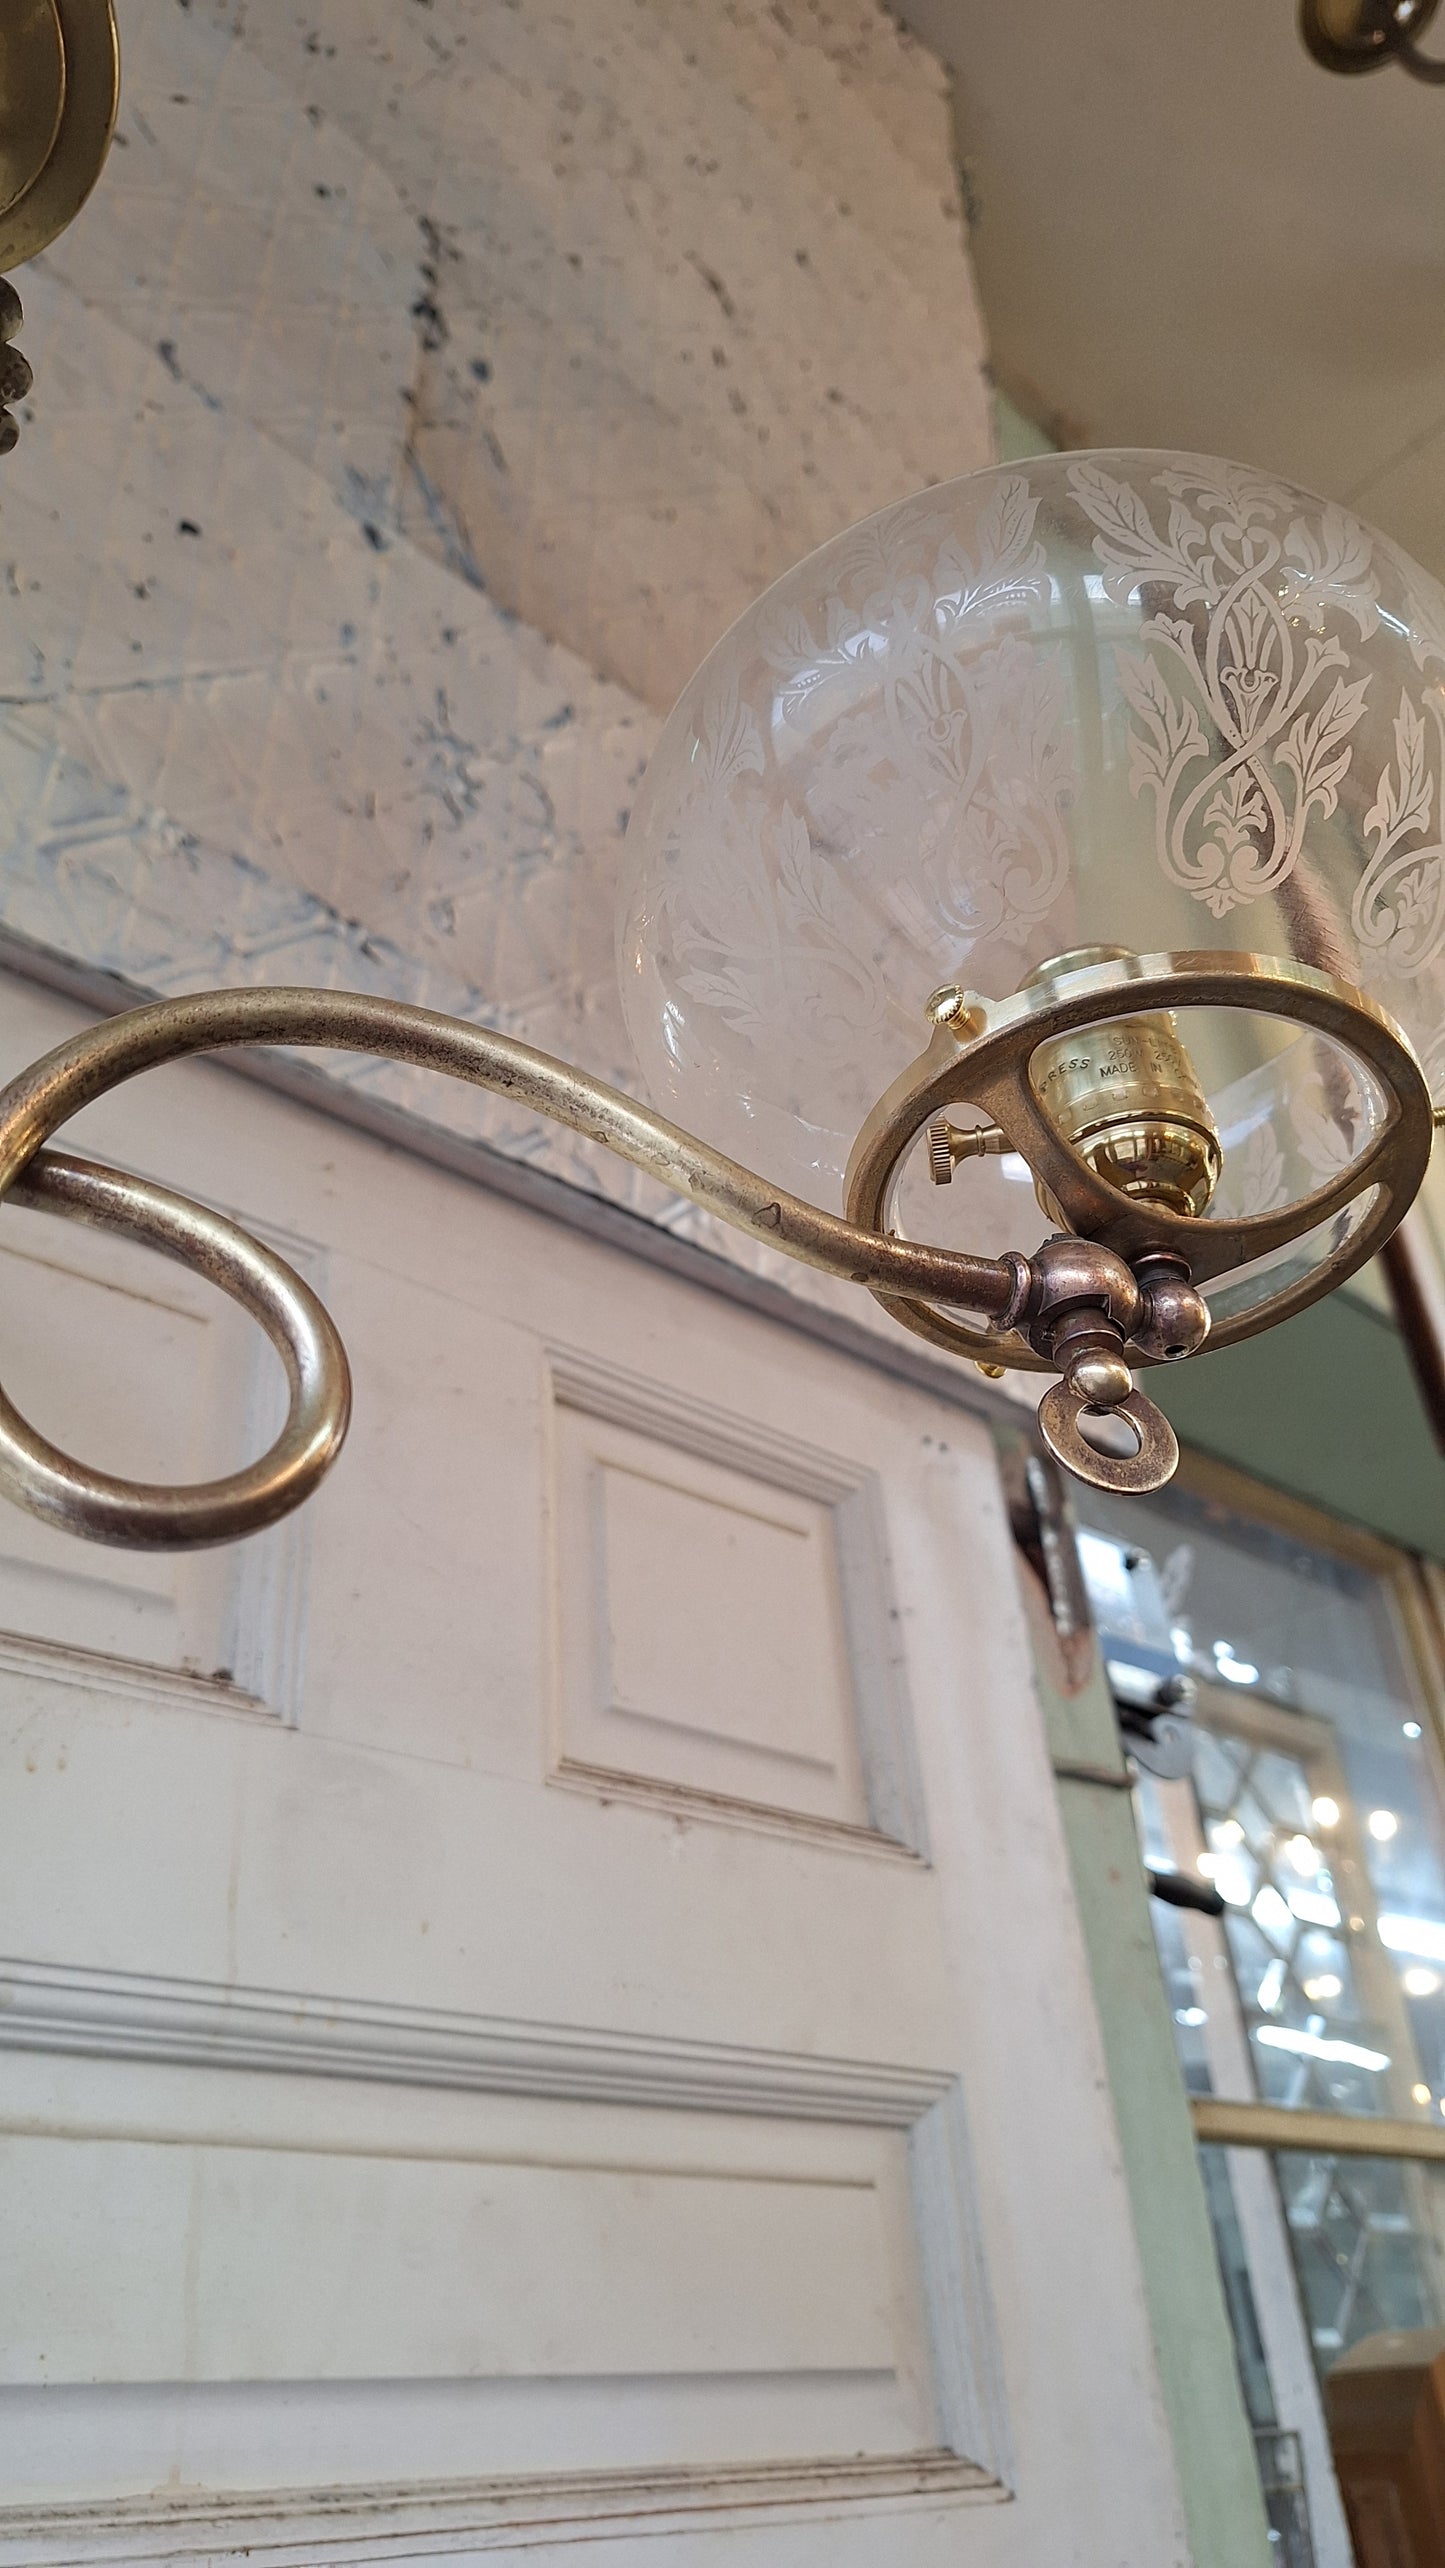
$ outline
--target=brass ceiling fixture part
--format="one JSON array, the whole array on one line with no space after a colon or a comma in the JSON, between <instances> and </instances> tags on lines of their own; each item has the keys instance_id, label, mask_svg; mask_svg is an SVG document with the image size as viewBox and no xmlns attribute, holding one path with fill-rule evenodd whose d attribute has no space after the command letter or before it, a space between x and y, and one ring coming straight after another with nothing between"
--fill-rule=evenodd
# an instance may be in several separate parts
<instances>
[{"instance_id":1,"label":"brass ceiling fixture part","mask_svg":"<svg viewBox=\"0 0 1445 2568\"><path fill-rule=\"evenodd\" d=\"M1328 70L1347 75L1362 73L1396 62L1413 78L1431 84L1445 83L1445 59L1421 54L1416 40L1434 18L1440 0L1300 0L1299 25L1302 42L1315 61Z\"/></svg>"},{"instance_id":2,"label":"brass ceiling fixture part","mask_svg":"<svg viewBox=\"0 0 1445 2568\"><path fill-rule=\"evenodd\" d=\"M23 320L20 298L8 281L0 277L0 456L12 450L18 439L18 426L8 404L23 399L31 388L32 378L31 369L20 351L10 343Z\"/></svg>"},{"instance_id":3,"label":"brass ceiling fixture part","mask_svg":"<svg viewBox=\"0 0 1445 2568\"><path fill-rule=\"evenodd\" d=\"M31 369L12 343L23 318L20 298L2 273L33 258L61 234L84 203L99 176L112 136L119 97L118 41L111 0L9 0L0 24L0 455L13 449L19 431L8 405L31 390Z\"/></svg>"},{"instance_id":4,"label":"brass ceiling fixture part","mask_svg":"<svg viewBox=\"0 0 1445 2568\"><path fill-rule=\"evenodd\" d=\"M65 107L67 83L64 39L55 0L13 0L0 49L0 219L32 194L55 149ZM7 264L22 254L10 249Z\"/></svg>"},{"instance_id":5,"label":"brass ceiling fixture part","mask_svg":"<svg viewBox=\"0 0 1445 2568\"><path fill-rule=\"evenodd\" d=\"M1041 1433L1071 1472L1113 1491L1158 1488L1179 1458L1171 1427L1134 1375L1265 1330L1343 1282L1391 1238L1424 1177L1437 1115L1425 1058L1445 1089L1445 846L1421 845L1444 798L1445 592L1345 514L1245 467L1188 455L1040 457L936 486L827 544L742 616L678 699L633 806L620 952L624 1014L653 1093L700 1113L706 1138L577 1068L490 1029L386 998L300 988L224 990L140 1006L65 1043L0 1090L0 1199L123 1232L193 1266L253 1313L282 1354L292 1397L279 1439L247 1469L201 1487L148 1486L98 1472L59 1451L0 1394L0 1492L50 1523L127 1548L193 1548L258 1530L302 1501L341 1449L351 1401L345 1352L324 1309L278 1258L221 1217L145 1181L46 1147L75 1111L151 1066L245 1043L364 1050L486 1087L612 1151L770 1248L867 1289L899 1325L986 1372L1047 1371ZM33 255L76 212L101 164L115 109L115 34L107 0L22 0L0 27L0 260ZM991 1187L995 1236L1021 1208L1008 1179L1028 1179L1055 1235L994 1257L905 1237L899 1210L919 1152L935 1186ZM730 1133L799 1183L758 1174L724 1146ZM29 381L14 353L0 357L0 395ZM952 956L970 974L920 995ZM19 313L0 301L0 350Z\"/></svg>"},{"instance_id":6,"label":"brass ceiling fixture part","mask_svg":"<svg viewBox=\"0 0 1445 2568\"><path fill-rule=\"evenodd\" d=\"M119 42L110 0L9 0L0 32L0 271L25 263L51 244L74 219L98 179L111 140L119 99Z\"/></svg>"}]
</instances>

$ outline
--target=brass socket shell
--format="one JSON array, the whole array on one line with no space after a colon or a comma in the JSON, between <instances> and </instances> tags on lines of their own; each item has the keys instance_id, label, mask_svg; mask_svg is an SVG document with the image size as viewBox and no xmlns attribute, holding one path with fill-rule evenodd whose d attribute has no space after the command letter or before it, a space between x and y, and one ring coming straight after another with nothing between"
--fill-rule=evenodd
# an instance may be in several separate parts
<instances>
[{"instance_id":1,"label":"brass socket shell","mask_svg":"<svg viewBox=\"0 0 1445 2568\"><path fill-rule=\"evenodd\" d=\"M1208 1209L1223 1167L1219 1135L1190 1058L1171 1015L1156 1013L1091 1026L1041 1044L1031 1063L1031 1083L1054 1125L1096 1175L1125 1195L1197 1219ZM1083 948L1053 960L1030 977L1027 987L1100 961L1120 959L1117 950ZM1038 1198L1051 1219L1060 1219L1059 1210L1041 1185Z\"/></svg>"}]
</instances>

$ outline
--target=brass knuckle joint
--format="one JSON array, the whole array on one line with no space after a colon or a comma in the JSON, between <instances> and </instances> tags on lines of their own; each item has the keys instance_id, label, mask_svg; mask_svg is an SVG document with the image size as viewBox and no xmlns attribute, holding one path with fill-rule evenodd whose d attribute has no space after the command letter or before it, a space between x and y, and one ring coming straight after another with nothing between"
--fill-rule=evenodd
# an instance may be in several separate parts
<instances>
[{"instance_id":1,"label":"brass knuckle joint","mask_svg":"<svg viewBox=\"0 0 1445 2568\"><path fill-rule=\"evenodd\" d=\"M1063 1370L1065 1351L1095 1341L1131 1346L1151 1362L1177 1361L1197 1351L1209 1335L1210 1313L1202 1295L1194 1287L1183 1259L1161 1250L1129 1262L1100 1245L1069 1236L1048 1240L1029 1262L1030 1282L1023 1289L1016 1313L1000 1326L1024 1323L1033 1350Z\"/></svg>"},{"instance_id":2,"label":"brass knuckle joint","mask_svg":"<svg viewBox=\"0 0 1445 2568\"><path fill-rule=\"evenodd\" d=\"M1040 1425L1050 1449L1075 1475L1095 1485L1132 1494L1161 1486L1177 1465L1178 1447L1168 1420L1136 1386L1128 1359L1130 1348L1158 1362L1177 1360L1202 1344L1210 1326L1207 1306L1192 1285L1184 1260L1165 1251L1137 1258L1134 1265L1096 1243L1062 1235L1047 1242L1031 1262L1029 1286L1021 1298L1020 1316L1034 1352L1059 1369L1060 1377L1040 1403ZM1135 1441L1131 1454L1101 1447L1087 1429L1089 1420L1117 1419Z\"/></svg>"},{"instance_id":3,"label":"brass knuckle joint","mask_svg":"<svg viewBox=\"0 0 1445 2568\"><path fill-rule=\"evenodd\" d=\"M1033 1287L1024 1317L1030 1345L1049 1362L1055 1361L1056 1341L1064 1324L1082 1312L1106 1323L1120 1342L1130 1337L1144 1318L1144 1296L1125 1258L1095 1242L1065 1234L1046 1241L1032 1259Z\"/></svg>"}]
</instances>

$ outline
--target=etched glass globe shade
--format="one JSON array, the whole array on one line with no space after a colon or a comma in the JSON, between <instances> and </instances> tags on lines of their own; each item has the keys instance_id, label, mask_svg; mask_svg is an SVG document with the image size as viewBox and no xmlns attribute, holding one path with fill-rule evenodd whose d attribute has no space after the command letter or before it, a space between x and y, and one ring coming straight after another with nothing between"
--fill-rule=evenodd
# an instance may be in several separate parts
<instances>
[{"instance_id":1,"label":"etched glass globe shade","mask_svg":"<svg viewBox=\"0 0 1445 2568\"><path fill-rule=\"evenodd\" d=\"M682 693L650 765L630 822L619 964L627 1025L655 1102L706 1139L828 1209L838 1210L850 1147L872 1105L925 1046L929 993L949 982L997 1000L1080 948L1143 955L1220 950L1298 960L1371 997L1406 1030L1437 1096L1445 1082L1445 889L1440 775L1445 734L1445 592L1396 547L1337 506L1242 466L1178 454L1123 452L1037 457L935 487L851 529L796 566L739 619ZM1277 1017L1176 1015L1224 1149L1211 1218L1294 1201L1366 1144L1386 1109L1379 1085L1349 1052ZM900 1227L989 1249L1031 1246L1048 1226L1018 1161L978 1160L940 1202L918 1175L919 1152L899 1196Z\"/></svg>"}]
</instances>

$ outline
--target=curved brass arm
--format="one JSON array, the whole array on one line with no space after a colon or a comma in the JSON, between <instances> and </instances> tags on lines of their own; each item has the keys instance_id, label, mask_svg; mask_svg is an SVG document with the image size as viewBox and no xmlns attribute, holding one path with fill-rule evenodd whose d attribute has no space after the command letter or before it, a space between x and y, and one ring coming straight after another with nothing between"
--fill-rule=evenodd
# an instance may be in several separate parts
<instances>
[{"instance_id":1,"label":"curved brass arm","mask_svg":"<svg viewBox=\"0 0 1445 2568\"><path fill-rule=\"evenodd\" d=\"M778 1189L605 1083L508 1036L405 1003L358 994L285 987L208 993L145 1005L89 1030L57 1048L0 1091L0 1196L118 1228L196 1266L252 1310L280 1348L291 1380L292 1414L271 1452L227 1481L185 1489L152 1487L97 1473L49 1444L0 1393L0 1491L35 1514L101 1541L137 1548L190 1548L258 1530L301 1501L339 1450L350 1396L344 1352L321 1307L281 1260L208 1210L132 1177L42 1151L41 1144L79 1108L140 1071L187 1055L255 1042L368 1051L488 1087L610 1149L735 1226L802 1262L857 1283L1003 1318L1014 1314L1030 1279L1028 1266L909 1243L859 1227Z\"/></svg>"},{"instance_id":2,"label":"curved brass arm","mask_svg":"<svg viewBox=\"0 0 1445 2568\"><path fill-rule=\"evenodd\" d=\"M260 1042L372 1052L497 1091L527 1111L547 1116L621 1156L729 1223L800 1261L848 1280L1002 1316L1018 1297L1015 1269L1004 1262L907 1242L856 1226L778 1188L604 1082L512 1037L411 1004L362 994L284 986L197 994L142 1006L70 1040L0 1091L0 1198L39 1145L83 1105L142 1070L195 1053Z\"/></svg>"}]
</instances>

